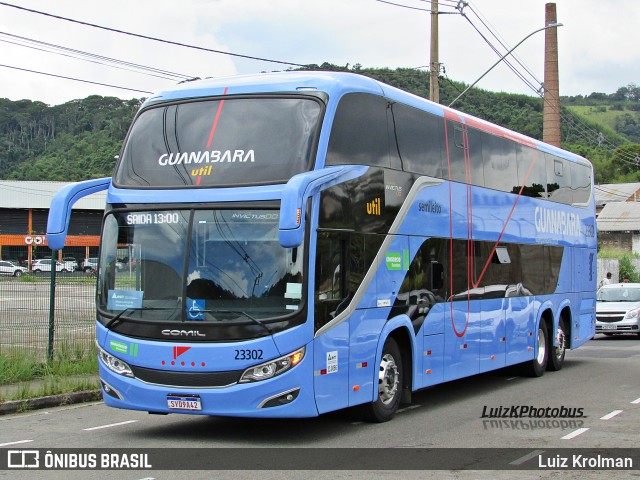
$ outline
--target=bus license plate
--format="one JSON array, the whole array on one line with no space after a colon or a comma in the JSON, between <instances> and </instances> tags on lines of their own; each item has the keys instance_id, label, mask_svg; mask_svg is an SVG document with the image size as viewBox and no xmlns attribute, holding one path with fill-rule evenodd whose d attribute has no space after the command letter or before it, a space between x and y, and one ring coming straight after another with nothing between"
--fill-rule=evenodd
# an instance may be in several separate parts
<instances>
[{"instance_id":1,"label":"bus license plate","mask_svg":"<svg viewBox=\"0 0 640 480\"><path fill-rule=\"evenodd\" d=\"M617 330L617 326L615 325L603 325L602 328L604 330Z\"/></svg>"},{"instance_id":2,"label":"bus license plate","mask_svg":"<svg viewBox=\"0 0 640 480\"><path fill-rule=\"evenodd\" d=\"M167 398L168 408L174 410L202 410L201 401L200 396L182 396L168 395Z\"/></svg>"}]
</instances>

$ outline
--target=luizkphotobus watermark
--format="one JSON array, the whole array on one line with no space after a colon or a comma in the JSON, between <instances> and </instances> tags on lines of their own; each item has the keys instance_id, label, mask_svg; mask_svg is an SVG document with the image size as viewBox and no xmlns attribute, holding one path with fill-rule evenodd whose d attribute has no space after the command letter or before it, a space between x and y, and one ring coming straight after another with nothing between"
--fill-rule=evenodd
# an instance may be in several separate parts
<instances>
[{"instance_id":1,"label":"luizkphotobus watermark","mask_svg":"<svg viewBox=\"0 0 640 480\"><path fill-rule=\"evenodd\" d=\"M564 430L582 428L584 424L582 419L587 417L584 414L584 408L563 406L557 407L537 407L529 405L483 407L482 416L484 429L517 430L527 431L541 429L559 429Z\"/></svg>"}]
</instances>

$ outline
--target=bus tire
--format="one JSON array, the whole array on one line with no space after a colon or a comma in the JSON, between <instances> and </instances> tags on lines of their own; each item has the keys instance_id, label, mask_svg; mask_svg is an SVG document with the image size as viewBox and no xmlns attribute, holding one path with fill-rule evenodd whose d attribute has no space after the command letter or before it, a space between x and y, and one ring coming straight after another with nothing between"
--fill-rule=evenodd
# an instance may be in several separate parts
<instances>
[{"instance_id":1,"label":"bus tire","mask_svg":"<svg viewBox=\"0 0 640 480\"><path fill-rule=\"evenodd\" d=\"M386 341L383 348L380 364L378 370L378 383L377 396L376 400L368 404L363 405L363 412L365 417L368 421L380 423L386 422L392 419L396 412L400 403L402 391L403 379L402 356L396 341L390 337Z\"/></svg>"},{"instance_id":2,"label":"bus tire","mask_svg":"<svg viewBox=\"0 0 640 480\"><path fill-rule=\"evenodd\" d=\"M531 377L539 377L543 375L547 365L549 348L548 350L548 333L545 320L541 318L537 332L535 348L536 353L534 359L519 365L520 375Z\"/></svg>"},{"instance_id":3,"label":"bus tire","mask_svg":"<svg viewBox=\"0 0 640 480\"><path fill-rule=\"evenodd\" d=\"M557 371L561 370L564 362L568 340L567 335L568 330L567 328L565 319L561 317L558 325L558 329L556 333L556 346L552 346L550 349L549 357L547 365L547 370L552 371Z\"/></svg>"}]
</instances>

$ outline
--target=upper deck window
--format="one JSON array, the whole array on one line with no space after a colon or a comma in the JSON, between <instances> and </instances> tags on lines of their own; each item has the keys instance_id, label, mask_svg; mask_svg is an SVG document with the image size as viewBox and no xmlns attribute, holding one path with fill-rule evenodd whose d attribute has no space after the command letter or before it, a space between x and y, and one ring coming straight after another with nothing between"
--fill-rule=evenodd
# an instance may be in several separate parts
<instances>
[{"instance_id":1,"label":"upper deck window","mask_svg":"<svg viewBox=\"0 0 640 480\"><path fill-rule=\"evenodd\" d=\"M314 159L322 111L319 101L306 97L279 97L227 98L171 104L150 108L140 114L131 129L114 176L115 185L123 187L203 187L283 183L296 174L309 170Z\"/></svg>"}]
</instances>

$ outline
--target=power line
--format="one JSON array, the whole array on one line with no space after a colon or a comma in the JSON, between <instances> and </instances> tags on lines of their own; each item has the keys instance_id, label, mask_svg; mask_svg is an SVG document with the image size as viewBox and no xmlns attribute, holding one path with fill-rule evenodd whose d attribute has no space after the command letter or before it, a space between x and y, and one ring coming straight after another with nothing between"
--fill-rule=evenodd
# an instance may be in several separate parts
<instances>
[{"instance_id":1,"label":"power line","mask_svg":"<svg viewBox=\"0 0 640 480\"><path fill-rule=\"evenodd\" d=\"M141 93L152 94L152 92L109 84L108 84L81 79L65 76L32 70L8 65L0 64L0 67L2 67L21 71L49 76L64 79L71 80L79 82L109 87L124 90L137 92Z\"/></svg>"},{"instance_id":2,"label":"power line","mask_svg":"<svg viewBox=\"0 0 640 480\"><path fill-rule=\"evenodd\" d=\"M247 59L294 66L303 67L306 65L301 64L271 59L217 50L195 45L174 41L159 38L130 32L114 28L91 23L69 18L19 6L1 1L0 5L9 7L24 11L74 23L104 30L144 39L203 51Z\"/></svg>"},{"instance_id":3,"label":"power line","mask_svg":"<svg viewBox=\"0 0 640 480\"><path fill-rule=\"evenodd\" d=\"M420 8L402 4L400 4L385 0L375 0L375 1L399 7L427 12L434 13L434 11L430 9ZM448 12L438 11L435 13L442 14L457 14L457 12ZM439 5L453 8L453 5L438 2L437 4ZM430 0L419 0L422 1L427 1L431 4Z\"/></svg>"},{"instance_id":4,"label":"power line","mask_svg":"<svg viewBox=\"0 0 640 480\"><path fill-rule=\"evenodd\" d=\"M0 36L4 36L10 38L11 40L0 38L0 41L48 53L54 54L120 69L134 72L165 79L172 80L181 80L194 78L194 75L187 75L160 69L117 59L58 45L4 32L0 32Z\"/></svg>"},{"instance_id":5,"label":"power line","mask_svg":"<svg viewBox=\"0 0 640 480\"><path fill-rule=\"evenodd\" d=\"M609 151L614 150L620 146L612 143L598 131L588 124L579 116L571 117L568 116L560 110L560 114L563 121L573 127L587 140L596 146L601 147ZM504 61L507 65L536 95L542 98L544 104L555 109L544 97L544 86L542 89L538 88L529 81L507 60ZM465 15L463 9L469 5L469 2L460 2L457 8L463 16L490 47L499 55L498 49L486 37L467 15ZM619 158L623 161L637 166L638 164L634 156L628 154L620 153ZM496 39L498 34L492 32L477 12L470 7L473 13L479 18L481 22L491 33ZM518 62L532 77L540 86L542 84L519 59ZM500 42L503 48L507 48L505 44Z\"/></svg>"}]
</instances>

